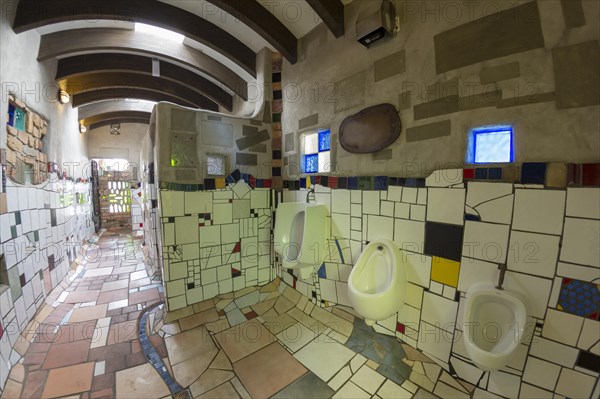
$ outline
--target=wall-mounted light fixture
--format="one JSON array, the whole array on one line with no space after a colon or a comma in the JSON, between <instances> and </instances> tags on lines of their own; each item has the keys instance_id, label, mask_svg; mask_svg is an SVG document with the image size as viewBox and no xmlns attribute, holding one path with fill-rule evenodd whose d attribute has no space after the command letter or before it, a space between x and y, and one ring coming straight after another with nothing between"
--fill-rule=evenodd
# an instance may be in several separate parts
<instances>
[{"instance_id":1,"label":"wall-mounted light fixture","mask_svg":"<svg viewBox=\"0 0 600 399\"><path fill-rule=\"evenodd\" d=\"M70 95L65 91L61 89L60 89L58 93L58 99L61 104L66 104L70 102Z\"/></svg>"},{"instance_id":2,"label":"wall-mounted light fixture","mask_svg":"<svg viewBox=\"0 0 600 399\"><path fill-rule=\"evenodd\" d=\"M121 130L120 132L121 125L119 124L111 124L110 127L110 134L113 135L119 135L121 134Z\"/></svg>"},{"instance_id":3,"label":"wall-mounted light fixture","mask_svg":"<svg viewBox=\"0 0 600 399\"><path fill-rule=\"evenodd\" d=\"M83 134L87 132L87 127L82 123L80 123L79 128L80 133Z\"/></svg>"}]
</instances>

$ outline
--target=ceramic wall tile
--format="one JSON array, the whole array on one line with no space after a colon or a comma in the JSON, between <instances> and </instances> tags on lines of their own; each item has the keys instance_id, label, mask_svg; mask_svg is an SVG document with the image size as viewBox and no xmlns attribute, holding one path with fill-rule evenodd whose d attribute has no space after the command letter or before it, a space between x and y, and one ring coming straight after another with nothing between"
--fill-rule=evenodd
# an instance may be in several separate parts
<instances>
[{"instance_id":1,"label":"ceramic wall tile","mask_svg":"<svg viewBox=\"0 0 600 399\"><path fill-rule=\"evenodd\" d=\"M500 371L491 371L489 376L488 389L489 391L497 394L503 396L501 397L516 398L518 395L519 389L520 377L518 376Z\"/></svg>"},{"instance_id":2,"label":"ceramic wall tile","mask_svg":"<svg viewBox=\"0 0 600 399\"><path fill-rule=\"evenodd\" d=\"M600 219L600 188L567 188L567 203L566 216L583 218Z\"/></svg>"},{"instance_id":3,"label":"ceramic wall tile","mask_svg":"<svg viewBox=\"0 0 600 399\"><path fill-rule=\"evenodd\" d=\"M564 367L573 368L579 354L578 350L572 347L540 337L536 337L531 344L530 354L539 358L545 360L558 364Z\"/></svg>"},{"instance_id":4,"label":"ceramic wall tile","mask_svg":"<svg viewBox=\"0 0 600 399\"><path fill-rule=\"evenodd\" d=\"M425 292L423 299L421 318L428 323L439 327L447 331L452 332L454 331L458 307L458 303L447 299L429 292Z\"/></svg>"},{"instance_id":5,"label":"ceramic wall tile","mask_svg":"<svg viewBox=\"0 0 600 399\"><path fill-rule=\"evenodd\" d=\"M415 220L421 221L425 221L426 215L426 206L422 205L410 205L410 219Z\"/></svg>"},{"instance_id":6,"label":"ceramic wall tile","mask_svg":"<svg viewBox=\"0 0 600 399\"><path fill-rule=\"evenodd\" d=\"M402 190L402 199L401 197L402 202L407 203L412 203L417 204L418 190L417 188L409 187L403 187Z\"/></svg>"},{"instance_id":7,"label":"ceramic wall tile","mask_svg":"<svg viewBox=\"0 0 600 399\"><path fill-rule=\"evenodd\" d=\"M461 259L460 268L461 270L458 285L458 290L465 293L472 285L483 282L486 283L493 284L497 282L499 272L497 264L464 257Z\"/></svg>"},{"instance_id":8,"label":"ceramic wall tile","mask_svg":"<svg viewBox=\"0 0 600 399\"><path fill-rule=\"evenodd\" d=\"M394 242L402 249L413 252L422 253L424 247L425 231L425 224L424 222L396 219L394 222Z\"/></svg>"},{"instance_id":9,"label":"ceramic wall tile","mask_svg":"<svg viewBox=\"0 0 600 399\"><path fill-rule=\"evenodd\" d=\"M432 258L429 256L413 253L403 252L403 258L405 259L406 263L407 280L410 282L429 289L430 282Z\"/></svg>"},{"instance_id":10,"label":"ceramic wall tile","mask_svg":"<svg viewBox=\"0 0 600 399\"><path fill-rule=\"evenodd\" d=\"M529 309L531 316L542 319L546 313L546 309L550 295L552 284L552 280L537 277L515 272L507 271L505 275L504 286L505 290L512 290L522 294L528 301Z\"/></svg>"},{"instance_id":11,"label":"ceramic wall tile","mask_svg":"<svg viewBox=\"0 0 600 399\"><path fill-rule=\"evenodd\" d=\"M600 247L598 244L598 238L600 235L600 221L596 220L580 219L567 217L565 220L564 232L560 258L562 261L600 267Z\"/></svg>"},{"instance_id":12,"label":"ceramic wall tile","mask_svg":"<svg viewBox=\"0 0 600 399\"><path fill-rule=\"evenodd\" d=\"M590 397L596 383L597 378L574 370L563 368L558 379L558 382L556 386L556 393L572 398L585 398Z\"/></svg>"},{"instance_id":13,"label":"ceramic wall tile","mask_svg":"<svg viewBox=\"0 0 600 399\"><path fill-rule=\"evenodd\" d=\"M600 355L600 348L597 344L600 339L600 322L595 320L585 319L581 332L580 336L577 343L577 347L586 350L591 350L595 355Z\"/></svg>"},{"instance_id":14,"label":"ceramic wall tile","mask_svg":"<svg viewBox=\"0 0 600 399\"><path fill-rule=\"evenodd\" d=\"M436 188L432 188L428 190L427 211L427 220L429 221L461 225L464 223L465 196L465 189Z\"/></svg>"},{"instance_id":15,"label":"ceramic wall tile","mask_svg":"<svg viewBox=\"0 0 600 399\"><path fill-rule=\"evenodd\" d=\"M431 279L440 283L453 287L457 287L459 278L460 267L460 263L453 261L437 257L433 257L432 264Z\"/></svg>"},{"instance_id":16,"label":"ceramic wall tile","mask_svg":"<svg viewBox=\"0 0 600 399\"><path fill-rule=\"evenodd\" d=\"M453 337L448 332L428 323L421 321L419 330L419 334L417 347L427 354L444 362L449 360L452 347L452 343Z\"/></svg>"},{"instance_id":17,"label":"ceramic wall tile","mask_svg":"<svg viewBox=\"0 0 600 399\"><path fill-rule=\"evenodd\" d=\"M350 215L337 213L331 213L331 233L333 237L342 238L350 238Z\"/></svg>"},{"instance_id":18,"label":"ceramic wall tile","mask_svg":"<svg viewBox=\"0 0 600 399\"><path fill-rule=\"evenodd\" d=\"M182 216L185 214L184 207L184 192L172 191L161 191L161 213L163 217Z\"/></svg>"},{"instance_id":19,"label":"ceramic wall tile","mask_svg":"<svg viewBox=\"0 0 600 399\"><path fill-rule=\"evenodd\" d=\"M394 215L394 202L386 201L381 201L380 206L380 214L383 216L393 217Z\"/></svg>"},{"instance_id":20,"label":"ceramic wall tile","mask_svg":"<svg viewBox=\"0 0 600 399\"><path fill-rule=\"evenodd\" d=\"M269 189L256 189L251 192L251 209L260 209L269 207Z\"/></svg>"},{"instance_id":21,"label":"ceramic wall tile","mask_svg":"<svg viewBox=\"0 0 600 399\"><path fill-rule=\"evenodd\" d=\"M233 217L233 212L232 203L215 203L213 206L213 210L212 219L213 223L218 225L223 224L228 224L232 223Z\"/></svg>"},{"instance_id":22,"label":"ceramic wall tile","mask_svg":"<svg viewBox=\"0 0 600 399\"><path fill-rule=\"evenodd\" d=\"M394 219L390 217L367 215L368 220L367 231L367 240L372 241L385 238L391 240L394 238Z\"/></svg>"},{"instance_id":23,"label":"ceramic wall tile","mask_svg":"<svg viewBox=\"0 0 600 399\"><path fill-rule=\"evenodd\" d=\"M542 335L547 338L572 346L576 346L583 324L584 318L552 309L548 309L542 332ZM570 328L566 328L567 325Z\"/></svg>"},{"instance_id":24,"label":"ceramic wall tile","mask_svg":"<svg viewBox=\"0 0 600 399\"><path fill-rule=\"evenodd\" d=\"M400 202L402 199L402 193L403 187L399 186L389 186L388 189L387 200L389 201Z\"/></svg>"},{"instance_id":25,"label":"ceramic wall tile","mask_svg":"<svg viewBox=\"0 0 600 399\"><path fill-rule=\"evenodd\" d=\"M198 230L198 216L191 216L187 217L175 217L175 243L179 245L179 244L183 244L196 243L199 241Z\"/></svg>"},{"instance_id":26,"label":"ceramic wall tile","mask_svg":"<svg viewBox=\"0 0 600 399\"><path fill-rule=\"evenodd\" d=\"M406 203L396 203L395 205L395 209L394 216L397 218L410 219L410 209L411 205Z\"/></svg>"},{"instance_id":27,"label":"ceramic wall tile","mask_svg":"<svg viewBox=\"0 0 600 399\"><path fill-rule=\"evenodd\" d=\"M378 215L380 214L380 195L378 191L363 191L363 197L362 208L363 214Z\"/></svg>"},{"instance_id":28,"label":"ceramic wall tile","mask_svg":"<svg viewBox=\"0 0 600 399\"><path fill-rule=\"evenodd\" d=\"M465 225L464 239L462 252L464 256L489 262L500 263L505 263L508 250L509 226L488 223L467 221Z\"/></svg>"},{"instance_id":29,"label":"ceramic wall tile","mask_svg":"<svg viewBox=\"0 0 600 399\"><path fill-rule=\"evenodd\" d=\"M350 190L339 189L337 190L332 190L332 210L333 212L349 214L350 212Z\"/></svg>"},{"instance_id":30,"label":"ceramic wall tile","mask_svg":"<svg viewBox=\"0 0 600 399\"><path fill-rule=\"evenodd\" d=\"M571 264L560 262L558 261L557 276L567 277L590 282L596 280L600 277L600 271L598 268Z\"/></svg>"},{"instance_id":31,"label":"ceramic wall tile","mask_svg":"<svg viewBox=\"0 0 600 399\"><path fill-rule=\"evenodd\" d=\"M539 190L517 189L515 195L515 200L513 220L513 229L518 230L550 234L560 235L562 232L566 195L565 191Z\"/></svg>"},{"instance_id":32,"label":"ceramic wall tile","mask_svg":"<svg viewBox=\"0 0 600 399\"><path fill-rule=\"evenodd\" d=\"M544 277L551 278L555 275L557 261L560 241L560 237L556 236L538 234L521 232L512 230L510 238L507 261L507 265L508 269Z\"/></svg>"},{"instance_id":33,"label":"ceramic wall tile","mask_svg":"<svg viewBox=\"0 0 600 399\"><path fill-rule=\"evenodd\" d=\"M425 236L426 238L424 251L426 254L456 261L460 260L463 244L463 226L459 225L453 225L441 223L430 222L426 222L425 227L426 232Z\"/></svg>"},{"instance_id":34,"label":"ceramic wall tile","mask_svg":"<svg viewBox=\"0 0 600 399\"><path fill-rule=\"evenodd\" d=\"M529 357L523 375L523 381L527 382L533 385L553 391L560 373L561 367L552 363L533 357Z\"/></svg>"}]
</instances>

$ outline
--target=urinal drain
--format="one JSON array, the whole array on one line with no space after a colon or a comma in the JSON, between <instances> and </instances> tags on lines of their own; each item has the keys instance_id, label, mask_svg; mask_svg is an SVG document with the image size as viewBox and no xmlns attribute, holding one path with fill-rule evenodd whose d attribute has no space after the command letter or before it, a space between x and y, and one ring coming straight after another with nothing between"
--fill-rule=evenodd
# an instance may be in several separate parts
<instances>
[{"instance_id":1,"label":"urinal drain","mask_svg":"<svg viewBox=\"0 0 600 399\"><path fill-rule=\"evenodd\" d=\"M379 245L377 249L380 251L384 250L383 249L383 246L380 245L380 247Z\"/></svg>"}]
</instances>

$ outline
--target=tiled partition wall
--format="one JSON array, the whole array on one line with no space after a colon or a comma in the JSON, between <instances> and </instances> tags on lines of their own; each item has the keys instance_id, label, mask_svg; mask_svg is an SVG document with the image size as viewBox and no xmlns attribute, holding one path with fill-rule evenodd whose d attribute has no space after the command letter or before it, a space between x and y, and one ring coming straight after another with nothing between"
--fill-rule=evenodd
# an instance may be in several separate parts
<instances>
[{"instance_id":1,"label":"tiled partition wall","mask_svg":"<svg viewBox=\"0 0 600 399\"><path fill-rule=\"evenodd\" d=\"M243 180L221 189L205 191L185 191L163 188L159 192L160 202L159 206L163 275L169 311L182 308L195 303L250 286L268 283L274 276L271 259L271 190L267 188L253 188Z\"/></svg>"},{"instance_id":2,"label":"tiled partition wall","mask_svg":"<svg viewBox=\"0 0 600 399\"><path fill-rule=\"evenodd\" d=\"M408 278L406 304L398 314L374 326L377 331L395 336L421 350L454 375L491 393L508 398L552 398L552 393L573 398L598 397L600 392L600 324L599 320L600 292L600 187L549 189L542 184L522 184L482 181L463 182L463 173L469 176L470 170L437 171L426 179L397 179L377 178L365 189L337 189L316 185L316 201L325 204L330 211L331 238L326 253L326 260L312 281L304 282L295 278L291 272L282 271L284 281L325 308L336 304L350 306L347 295L347 278L366 243L377 238L390 238L402 249ZM466 291L475 283L484 282L494 284L498 281L499 265L507 265L504 288L520 293L527 299L531 319L524 339L515 358L500 371L484 372L471 362L464 345L462 328ZM283 192L283 201L305 201L306 190ZM408 182L412 187L391 185Z\"/></svg>"},{"instance_id":3,"label":"tiled partition wall","mask_svg":"<svg viewBox=\"0 0 600 399\"><path fill-rule=\"evenodd\" d=\"M71 182L57 179L56 175L51 174L49 181L41 185L25 187L16 185L9 180L6 188L8 207L8 213L0 215L0 255L3 255L6 269L1 271L0 294L0 389L2 388L12 366L20 360L20 355L14 348L25 328L43 303L45 298L66 276L72 263L77 257L83 242L93 236L92 208L90 197L91 185L86 183L75 184Z\"/></svg>"}]
</instances>

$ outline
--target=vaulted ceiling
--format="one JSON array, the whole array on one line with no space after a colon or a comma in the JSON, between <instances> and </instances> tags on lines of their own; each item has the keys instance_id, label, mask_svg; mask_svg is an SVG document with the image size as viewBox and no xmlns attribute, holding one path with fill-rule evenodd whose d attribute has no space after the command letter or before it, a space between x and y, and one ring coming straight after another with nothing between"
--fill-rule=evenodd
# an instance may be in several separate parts
<instances>
[{"instance_id":1,"label":"vaulted ceiling","mask_svg":"<svg viewBox=\"0 0 600 399\"><path fill-rule=\"evenodd\" d=\"M298 56L298 40L323 21L336 38L344 34L344 4L351 0L210 0L20 0L12 28L17 33L35 29L42 35L38 56L39 61L58 59L57 80L62 88L70 93L75 107L107 100L138 99L153 101L171 101L182 105L211 110L232 111L235 99L248 100L248 84L256 79L257 53L265 47L281 53L291 64L296 63ZM146 121L143 111L121 110L103 112L102 121L134 120ZM175 41L166 35L138 30L133 23L143 23L184 35L183 41ZM153 69L153 59L160 64L159 75ZM84 120L100 124L89 114Z\"/></svg>"}]
</instances>

